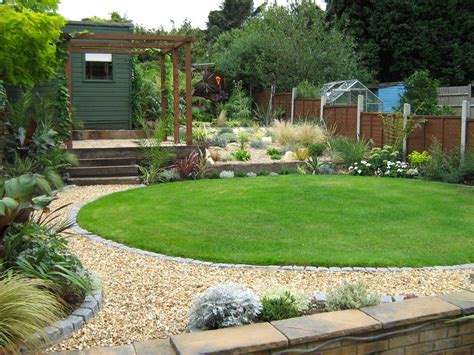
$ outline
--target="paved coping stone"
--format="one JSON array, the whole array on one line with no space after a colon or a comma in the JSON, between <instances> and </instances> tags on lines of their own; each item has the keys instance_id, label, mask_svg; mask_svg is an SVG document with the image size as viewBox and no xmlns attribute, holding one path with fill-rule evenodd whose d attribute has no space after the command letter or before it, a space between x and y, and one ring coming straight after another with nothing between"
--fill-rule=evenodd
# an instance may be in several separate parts
<instances>
[{"instance_id":1,"label":"paved coping stone","mask_svg":"<svg viewBox=\"0 0 474 355\"><path fill-rule=\"evenodd\" d=\"M346 310L342 311L324 313L272 322L271 324L289 339L290 345L294 345L327 339L357 333L377 330L382 328L381 323L369 316L357 310Z\"/></svg>"},{"instance_id":2,"label":"paved coping stone","mask_svg":"<svg viewBox=\"0 0 474 355\"><path fill-rule=\"evenodd\" d=\"M69 214L69 220L74 224L72 229L75 233L80 234L92 240L121 249L128 252L148 256L180 263L185 263L204 266L209 266L219 268L238 268L261 269L269 271L297 271L320 272L395 272L421 270L437 270L441 271L448 270L457 270L474 269L474 264L467 264L448 266L422 267L411 268L411 267L328 267L301 266L281 265L282 266L269 265L228 264L222 263L216 263L208 262L186 258L169 256L162 254L146 251L126 246L117 242L109 240L93 234L79 226L76 218L81 208L87 204L107 195L106 194L86 201L73 207ZM68 189L73 188L68 186Z\"/></svg>"},{"instance_id":3,"label":"paved coping stone","mask_svg":"<svg viewBox=\"0 0 474 355\"><path fill-rule=\"evenodd\" d=\"M182 355L191 355L204 353L209 354L236 353L247 353L279 348L288 346L288 339L269 323L259 323L238 327L221 329L210 331L199 332L182 334L171 337L171 343L176 351Z\"/></svg>"},{"instance_id":4,"label":"paved coping stone","mask_svg":"<svg viewBox=\"0 0 474 355\"><path fill-rule=\"evenodd\" d=\"M419 298L411 299L402 302L386 303L375 306L362 308L361 311L383 324L383 329L437 319L440 318L456 316L462 313L459 307L445 301L438 297L423 297Z\"/></svg>"}]
</instances>

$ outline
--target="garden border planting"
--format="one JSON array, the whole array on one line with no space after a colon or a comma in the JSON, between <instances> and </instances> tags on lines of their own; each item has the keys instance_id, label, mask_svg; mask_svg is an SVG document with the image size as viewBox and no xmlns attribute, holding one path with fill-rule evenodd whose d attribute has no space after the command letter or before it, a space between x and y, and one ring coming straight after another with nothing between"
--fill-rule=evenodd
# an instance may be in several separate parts
<instances>
[{"instance_id":1,"label":"garden border planting","mask_svg":"<svg viewBox=\"0 0 474 355\"><path fill-rule=\"evenodd\" d=\"M238 264L218 263L196 260L189 258L175 257L130 247L104 238L89 232L81 227L77 223L77 215L82 207L109 194L104 195L88 200L73 207L70 212L68 217L73 225L72 229L74 233L80 234L92 240L124 250L128 252L176 262L215 267L218 268L246 268L270 270L276 271L281 270L293 270L319 272L396 272L420 270L457 270L474 269L474 263L457 265L445 266L415 267L325 267L303 266L279 265L260 265Z\"/></svg>"},{"instance_id":2,"label":"garden border planting","mask_svg":"<svg viewBox=\"0 0 474 355\"><path fill-rule=\"evenodd\" d=\"M83 325L87 323L97 314L101 307L103 302L103 289L97 281L99 279L94 275L91 276L97 284L97 285L91 293L85 296L84 301L66 318L58 321L44 328L44 330L48 338L45 346L52 346L60 342L83 327Z\"/></svg>"}]
</instances>

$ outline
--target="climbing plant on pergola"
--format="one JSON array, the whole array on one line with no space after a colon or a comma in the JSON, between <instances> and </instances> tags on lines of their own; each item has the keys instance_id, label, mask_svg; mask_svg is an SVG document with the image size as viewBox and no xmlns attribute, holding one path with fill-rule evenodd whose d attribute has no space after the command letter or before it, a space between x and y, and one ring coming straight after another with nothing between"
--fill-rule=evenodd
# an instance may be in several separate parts
<instances>
[{"instance_id":1,"label":"climbing plant on pergola","mask_svg":"<svg viewBox=\"0 0 474 355\"><path fill-rule=\"evenodd\" d=\"M179 68L178 50L184 47L185 55L186 89L186 141L188 145L192 145L192 53L191 44L196 40L190 36L135 35L133 34L78 34L68 42L68 59L66 63L66 75L68 83L69 94L72 100L73 95L71 73L72 54L77 53L96 53L119 54L144 54L147 49L161 49L161 102L162 110L161 114L162 122L164 122L168 104L165 93L166 80L165 65L165 55L171 52L173 65L174 128L173 133L175 143L179 143L179 128L180 124L179 99Z\"/></svg>"}]
</instances>

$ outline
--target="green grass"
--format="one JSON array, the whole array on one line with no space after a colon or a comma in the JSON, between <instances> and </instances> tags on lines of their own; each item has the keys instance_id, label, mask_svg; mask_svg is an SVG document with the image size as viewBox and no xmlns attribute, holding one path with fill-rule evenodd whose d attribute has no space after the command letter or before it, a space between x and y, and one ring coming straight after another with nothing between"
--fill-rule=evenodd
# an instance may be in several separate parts
<instances>
[{"instance_id":1,"label":"green grass","mask_svg":"<svg viewBox=\"0 0 474 355\"><path fill-rule=\"evenodd\" d=\"M469 263L474 261L474 188L415 180L348 176L315 176L291 175L287 176L220 180L201 180L160 185L111 194L83 207L78 216L79 224L91 232L126 245L163 254L209 261L230 263L341 266L427 266Z\"/></svg>"}]
</instances>

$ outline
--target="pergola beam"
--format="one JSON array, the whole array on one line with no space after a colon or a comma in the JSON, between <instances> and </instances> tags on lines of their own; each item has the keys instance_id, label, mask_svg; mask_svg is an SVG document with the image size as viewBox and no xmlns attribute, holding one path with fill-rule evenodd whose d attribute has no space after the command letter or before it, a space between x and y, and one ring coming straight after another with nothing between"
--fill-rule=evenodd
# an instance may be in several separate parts
<instances>
[{"instance_id":1,"label":"pergola beam","mask_svg":"<svg viewBox=\"0 0 474 355\"><path fill-rule=\"evenodd\" d=\"M121 42L113 42L83 41L79 41L77 42L72 42L71 45L73 47L81 47L79 48L91 47L124 48L153 48L170 49L177 48L187 42L167 43L143 43Z\"/></svg>"},{"instance_id":2,"label":"pergola beam","mask_svg":"<svg viewBox=\"0 0 474 355\"><path fill-rule=\"evenodd\" d=\"M77 34L74 39L81 39L114 40L129 40L152 41L177 42L193 42L195 41L194 37L190 36L179 36L145 35L118 34Z\"/></svg>"}]
</instances>

